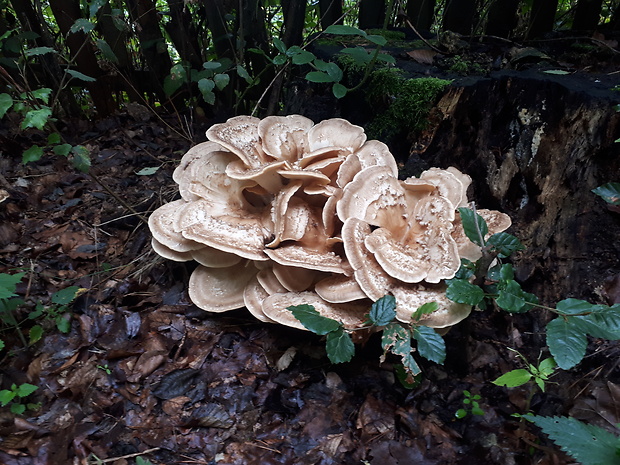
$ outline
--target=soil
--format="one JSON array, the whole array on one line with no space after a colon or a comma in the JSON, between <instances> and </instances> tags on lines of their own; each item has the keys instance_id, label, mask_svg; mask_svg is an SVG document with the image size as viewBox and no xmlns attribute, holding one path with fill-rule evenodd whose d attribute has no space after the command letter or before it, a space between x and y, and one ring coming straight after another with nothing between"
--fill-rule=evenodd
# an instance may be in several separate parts
<instances>
[{"instance_id":1,"label":"soil","mask_svg":"<svg viewBox=\"0 0 620 465\"><path fill-rule=\"evenodd\" d=\"M444 366L420 361L424 377L414 389L404 389L394 376L394 359L381 364L377 337L371 338L348 364L332 365L326 357L322 338L308 333L258 322L242 310L219 315L202 312L187 299L186 284L192 265L162 260L151 251L149 232L141 218L178 194L170 174L190 144L174 120L143 113L124 112L96 123L67 123L67 132L92 151L92 176L76 172L64 159L49 157L25 166L20 163L21 152L45 135L16 136L9 126L0 129L5 151L0 161L0 186L8 195L0 204L0 272L27 271L16 292L25 302L16 313L20 328L5 327L1 336L7 346L0 352L1 388L28 382L40 387L26 401L35 404L22 415L11 414L7 405L0 412L0 463L7 465L133 463L174 464L388 464L568 464L574 462L529 423L514 414L569 415L606 428L620 422L620 344L591 339L585 360L573 370L556 372L543 393L532 384L507 390L490 382L509 370L525 367L515 348L531 362L545 358L544 325L550 316L544 312L512 316L492 309L478 312L445 335L448 355ZM58 332L53 318L27 319L38 303L50 306L50 295L72 284L85 290L61 316L70 322L69 333ZM478 396L483 414L455 418L467 391ZM578 87L596 87L604 74L578 74L567 76L546 75L546 79L569 79ZM35 322L46 329L41 340L24 347L16 331L26 335ZM602 299L617 295L618 284L611 283ZM500 73L523 72L519 70L496 70ZM205 134L199 126L193 134Z\"/></svg>"}]
</instances>

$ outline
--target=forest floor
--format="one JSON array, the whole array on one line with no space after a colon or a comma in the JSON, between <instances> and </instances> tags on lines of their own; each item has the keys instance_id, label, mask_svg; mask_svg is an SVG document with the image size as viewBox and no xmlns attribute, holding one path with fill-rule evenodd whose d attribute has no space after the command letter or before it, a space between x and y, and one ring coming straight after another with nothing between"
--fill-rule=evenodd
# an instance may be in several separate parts
<instances>
[{"instance_id":1,"label":"forest floor","mask_svg":"<svg viewBox=\"0 0 620 465\"><path fill-rule=\"evenodd\" d=\"M24 347L14 328L5 329L1 336L7 346L0 354L0 387L30 383L40 387L22 403L35 403L22 416L11 413L7 407L0 410L0 463L7 465L116 464L228 464L233 465L304 464L440 465L481 463L558 465L574 463L536 428L514 414L568 415L605 427L620 423L619 344L592 340L585 361L569 372L556 372L543 394L533 383L510 389L496 386L490 382L509 370L525 367L522 359L510 348L518 350L531 362L543 359L545 313L512 316L492 310L477 312L446 335L448 358L443 366L420 361L424 377L415 389L404 389L395 378L392 359L380 365L379 340L373 336L349 364L330 365L320 336L259 322L243 311L207 315L189 302L185 291L191 265L165 261L151 251L149 230L140 218L177 195L170 175L190 143L171 128L177 124L148 115L124 112L94 124L74 127L76 141L91 149L94 177L74 171L64 159L48 157L24 167L19 156L29 141L2 142L16 155L0 158L0 186L8 195L0 205L0 272L28 271L16 291L26 302L15 314L25 335L35 322L46 328L40 341ZM68 334L56 330L50 296L71 284L86 290L61 315L71 322ZM465 407L466 391L478 396L483 415L454 416ZM36 322L27 318L39 302L48 308ZM137 211L135 215L119 202L123 201Z\"/></svg>"}]
</instances>

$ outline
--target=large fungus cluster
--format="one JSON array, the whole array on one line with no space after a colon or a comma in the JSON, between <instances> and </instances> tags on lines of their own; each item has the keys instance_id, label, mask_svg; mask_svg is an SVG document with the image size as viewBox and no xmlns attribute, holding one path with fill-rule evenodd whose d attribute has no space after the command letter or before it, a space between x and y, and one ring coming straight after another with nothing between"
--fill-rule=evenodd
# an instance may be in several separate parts
<instances>
[{"instance_id":1,"label":"large fungus cluster","mask_svg":"<svg viewBox=\"0 0 620 465\"><path fill-rule=\"evenodd\" d=\"M447 300L445 280L454 277L462 258L477 260L482 251L465 236L457 209L467 204L466 191L472 179L454 168L429 170L417 177L399 181L396 162L385 144L374 140L367 141L363 129L342 119L328 119L316 125L305 117L296 115L261 119L241 115L207 130L208 141L189 149L172 175L182 198L159 207L149 218L154 250L165 258L178 261L196 260L199 264L189 279L189 296L198 307L214 313L245 307L258 319L304 329L286 307L308 303L323 315L341 321L349 330L363 325L372 302L390 293L396 298L398 320L409 323L413 311L426 302L437 302L438 310L424 316L420 323L437 329L454 325L469 315L470 307ZM489 234L501 232L510 225L509 217L496 211L477 210L489 225Z\"/></svg>"}]
</instances>

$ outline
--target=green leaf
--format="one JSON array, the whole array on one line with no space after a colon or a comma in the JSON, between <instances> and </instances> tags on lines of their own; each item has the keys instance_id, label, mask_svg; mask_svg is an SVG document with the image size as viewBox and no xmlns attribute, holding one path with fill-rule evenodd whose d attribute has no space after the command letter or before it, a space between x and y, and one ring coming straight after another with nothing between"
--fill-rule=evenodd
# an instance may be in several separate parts
<instances>
[{"instance_id":1,"label":"green leaf","mask_svg":"<svg viewBox=\"0 0 620 465\"><path fill-rule=\"evenodd\" d=\"M38 389L38 386L27 383L22 383L24 384L19 385L16 391L17 396L21 397L19 398L24 398L28 396Z\"/></svg>"},{"instance_id":2,"label":"green leaf","mask_svg":"<svg viewBox=\"0 0 620 465\"><path fill-rule=\"evenodd\" d=\"M303 305L293 306L286 308L292 312L294 317L298 320L309 330L319 335L324 335L337 330L342 326L338 321L320 315L318 311L316 311L312 305Z\"/></svg>"},{"instance_id":3,"label":"green leaf","mask_svg":"<svg viewBox=\"0 0 620 465\"><path fill-rule=\"evenodd\" d=\"M298 53L292 56L292 60L293 64L298 65L304 65L309 63L313 61L316 57L313 53L303 50Z\"/></svg>"},{"instance_id":4,"label":"green leaf","mask_svg":"<svg viewBox=\"0 0 620 465\"><path fill-rule=\"evenodd\" d=\"M221 91L222 90L229 84L230 80L230 76L227 74L221 73L223 74L215 74L213 78L213 80L217 89Z\"/></svg>"},{"instance_id":5,"label":"green leaf","mask_svg":"<svg viewBox=\"0 0 620 465\"><path fill-rule=\"evenodd\" d=\"M498 251L501 258L504 258L509 256L513 253L520 250L524 250L525 248L519 240L519 239L512 235L504 232L500 232L493 235L488 239L487 244L491 245L494 249Z\"/></svg>"},{"instance_id":6,"label":"green leaf","mask_svg":"<svg viewBox=\"0 0 620 465\"><path fill-rule=\"evenodd\" d=\"M73 146L71 151L73 155L71 162L74 168L86 174L89 170L91 165L90 154L89 150L85 147L81 145Z\"/></svg>"},{"instance_id":7,"label":"green leaf","mask_svg":"<svg viewBox=\"0 0 620 465\"><path fill-rule=\"evenodd\" d=\"M466 417L468 413L468 411L464 409L460 408L462 409L458 409L455 413L455 417L458 419L462 419Z\"/></svg>"},{"instance_id":8,"label":"green leaf","mask_svg":"<svg viewBox=\"0 0 620 465\"><path fill-rule=\"evenodd\" d=\"M441 336L432 328L425 326L419 326L414 328L413 335L417 342L417 349L421 356L429 360L442 365L446 356L446 351L445 342Z\"/></svg>"},{"instance_id":9,"label":"green leaf","mask_svg":"<svg viewBox=\"0 0 620 465\"><path fill-rule=\"evenodd\" d=\"M34 90L31 93L33 97L42 101L46 104L49 102L49 99L53 91L49 88L39 88Z\"/></svg>"},{"instance_id":10,"label":"green leaf","mask_svg":"<svg viewBox=\"0 0 620 465\"><path fill-rule=\"evenodd\" d=\"M556 311L561 314L566 315L574 315L588 313L595 311L600 310L606 306L599 305L595 305L583 300L571 298L568 298L557 303L556 307Z\"/></svg>"},{"instance_id":11,"label":"green leaf","mask_svg":"<svg viewBox=\"0 0 620 465\"><path fill-rule=\"evenodd\" d=\"M558 75L566 75L571 74L571 72L564 70L555 69L553 70L548 70L542 71L547 74Z\"/></svg>"},{"instance_id":12,"label":"green leaf","mask_svg":"<svg viewBox=\"0 0 620 465\"><path fill-rule=\"evenodd\" d=\"M545 359L540 363L538 367L539 375L545 379L549 377L555 370L557 366L557 364L553 358L551 357Z\"/></svg>"},{"instance_id":13,"label":"green leaf","mask_svg":"<svg viewBox=\"0 0 620 465\"><path fill-rule=\"evenodd\" d=\"M318 83L334 82L333 78L325 72L321 71L312 71L307 73L305 77L307 81Z\"/></svg>"},{"instance_id":14,"label":"green leaf","mask_svg":"<svg viewBox=\"0 0 620 465\"><path fill-rule=\"evenodd\" d=\"M583 358L585 354L587 345L587 339L585 333L572 321L560 317L553 320L547 325L546 332L546 338L547 344L558 366L566 371L578 364Z\"/></svg>"},{"instance_id":15,"label":"green leaf","mask_svg":"<svg viewBox=\"0 0 620 465\"><path fill-rule=\"evenodd\" d=\"M215 94L212 92L215 87L215 82L210 79L203 78L198 81L198 87L200 91L205 102L212 105L215 103Z\"/></svg>"},{"instance_id":16,"label":"green leaf","mask_svg":"<svg viewBox=\"0 0 620 465\"><path fill-rule=\"evenodd\" d=\"M424 315L429 314L437 310L439 306L438 306L437 302L428 302L419 307L412 315L412 320L415 322L419 321Z\"/></svg>"},{"instance_id":17,"label":"green leaf","mask_svg":"<svg viewBox=\"0 0 620 465\"><path fill-rule=\"evenodd\" d=\"M108 1L109 0L92 0L89 4L89 18L93 19L97 13Z\"/></svg>"},{"instance_id":18,"label":"green leaf","mask_svg":"<svg viewBox=\"0 0 620 465\"><path fill-rule=\"evenodd\" d=\"M68 156L70 153L72 148L71 144L68 144L64 143L66 144L62 144L54 146L52 150L53 150L54 154L58 155L59 156Z\"/></svg>"},{"instance_id":19,"label":"green leaf","mask_svg":"<svg viewBox=\"0 0 620 465\"><path fill-rule=\"evenodd\" d=\"M5 389L0 391L0 406L5 406L9 403L15 398L16 394L14 391Z\"/></svg>"},{"instance_id":20,"label":"green leaf","mask_svg":"<svg viewBox=\"0 0 620 465\"><path fill-rule=\"evenodd\" d=\"M0 118L4 117L7 111L10 109L13 104L13 100L11 96L10 95L6 93L2 93L1 95L0 93Z\"/></svg>"},{"instance_id":21,"label":"green leaf","mask_svg":"<svg viewBox=\"0 0 620 465\"><path fill-rule=\"evenodd\" d=\"M387 42L386 38L380 35L366 35L366 39L375 44L380 46L384 46Z\"/></svg>"},{"instance_id":22,"label":"green leaf","mask_svg":"<svg viewBox=\"0 0 620 465\"><path fill-rule=\"evenodd\" d=\"M43 334L43 329L41 325L34 325L29 331L29 344L31 345L37 342L42 338Z\"/></svg>"},{"instance_id":23,"label":"green leaf","mask_svg":"<svg viewBox=\"0 0 620 465\"><path fill-rule=\"evenodd\" d=\"M328 357L332 363L344 363L351 360L355 352L355 348L350 335L339 325L337 329L328 333L326 343L326 349Z\"/></svg>"},{"instance_id":24,"label":"green leaf","mask_svg":"<svg viewBox=\"0 0 620 465\"><path fill-rule=\"evenodd\" d=\"M253 81L251 77L245 68L241 65L237 65L236 69L239 76L243 79L249 84L252 84Z\"/></svg>"},{"instance_id":25,"label":"green leaf","mask_svg":"<svg viewBox=\"0 0 620 465\"><path fill-rule=\"evenodd\" d=\"M69 29L69 33L76 33L80 31L84 32L86 35L94 29L96 25L92 22L87 19L83 18L78 18Z\"/></svg>"},{"instance_id":26,"label":"green leaf","mask_svg":"<svg viewBox=\"0 0 620 465\"><path fill-rule=\"evenodd\" d=\"M396 316L396 299L391 295L386 295L372 304L371 309L368 316L372 324L379 326L384 326L392 322Z\"/></svg>"},{"instance_id":27,"label":"green leaf","mask_svg":"<svg viewBox=\"0 0 620 465\"><path fill-rule=\"evenodd\" d=\"M329 25L323 32L328 34L343 35L358 35L363 37L367 36L366 32L362 30L355 27L342 25Z\"/></svg>"},{"instance_id":28,"label":"green leaf","mask_svg":"<svg viewBox=\"0 0 620 465\"><path fill-rule=\"evenodd\" d=\"M61 141L61 137L59 133L57 132L52 132L54 133L50 133L47 138L47 144L50 145L55 145L60 143Z\"/></svg>"},{"instance_id":29,"label":"green leaf","mask_svg":"<svg viewBox=\"0 0 620 465\"><path fill-rule=\"evenodd\" d=\"M26 163L38 161L42 157L44 152L42 147L36 146L38 145L34 145L22 153L22 161L25 165Z\"/></svg>"},{"instance_id":30,"label":"green leaf","mask_svg":"<svg viewBox=\"0 0 620 465\"><path fill-rule=\"evenodd\" d=\"M0 350L4 349L5 345L4 341L1 338L0 340Z\"/></svg>"},{"instance_id":31,"label":"green leaf","mask_svg":"<svg viewBox=\"0 0 620 465\"><path fill-rule=\"evenodd\" d=\"M548 417L529 415L525 418L537 425L546 434L564 451L583 465L610 465L619 463L618 451L619 437L601 428L587 424L571 417Z\"/></svg>"},{"instance_id":32,"label":"green leaf","mask_svg":"<svg viewBox=\"0 0 620 465\"><path fill-rule=\"evenodd\" d=\"M110 46L105 40L101 39L96 39L95 43L97 47L101 52L104 58L113 63L118 64L119 60Z\"/></svg>"},{"instance_id":33,"label":"green leaf","mask_svg":"<svg viewBox=\"0 0 620 465\"><path fill-rule=\"evenodd\" d=\"M412 350L411 343L411 336L410 332L399 324L395 323L391 323L385 327L382 336L382 346L385 351L389 351L396 355L401 357L402 362L405 369L412 377L414 377L421 372L417 364L411 354Z\"/></svg>"},{"instance_id":34,"label":"green leaf","mask_svg":"<svg viewBox=\"0 0 620 465\"><path fill-rule=\"evenodd\" d=\"M343 71L340 68L336 63L330 63L332 62L328 63L327 64L326 68L324 71L331 77L334 82L338 82L342 79L343 75Z\"/></svg>"},{"instance_id":35,"label":"green leaf","mask_svg":"<svg viewBox=\"0 0 620 465\"><path fill-rule=\"evenodd\" d=\"M491 382L497 386L514 387L520 386L527 383L532 378L532 374L528 370L524 369L517 369L506 373Z\"/></svg>"},{"instance_id":36,"label":"green leaf","mask_svg":"<svg viewBox=\"0 0 620 465\"><path fill-rule=\"evenodd\" d=\"M20 415L24 413L26 409L26 408L24 405L16 403L17 404L12 404L10 407L10 411L13 413L17 415Z\"/></svg>"},{"instance_id":37,"label":"green leaf","mask_svg":"<svg viewBox=\"0 0 620 465\"><path fill-rule=\"evenodd\" d=\"M66 305L70 303L79 295L80 289L78 286L70 286L54 293L51 297L51 302L58 305Z\"/></svg>"},{"instance_id":38,"label":"green leaf","mask_svg":"<svg viewBox=\"0 0 620 465\"><path fill-rule=\"evenodd\" d=\"M276 48L280 53L285 54L286 54L287 49L285 44L283 41L276 37L274 37L273 40L273 42Z\"/></svg>"},{"instance_id":39,"label":"green leaf","mask_svg":"<svg viewBox=\"0 0 620 465\"><path fill-rule=\"evenodd\" d=\"M604 199L608 203L614 205L620 205L620 182L611 182L595 188L592 192Z\"/></svg>"},{"instance_id":40,"label":"green leaf","mask_svg":"<svg viewBox=\"0 0 620 465\"><path fill-rule=\"evenodd\" d=\"M372 58L372 54L368 53L363 47L358 47L342 49L339 53L348 55L355 60L356 63L363 65L368 64Z\"/></svg>"},{"instance_id":41,"label":"green leaf","mask_svg":"<svg viewBox=\"0 0 620 465\"><path fill-rule=\"evenodd\" d=\"M512 313L519 313L529 310L526 307L526 302L520 285L515 280L511 280L500 283L499 294L495 301L500 308Z\"/></svg>"},{"instance_id":42,"label":"green leaf","mask_svg":"<svg viewBox=\"0 0 620 465\"><path fill-rule=\"evenodd\" d=\"M207 62L203 62L203 68L206 70L214 71L219 69L222 67L222 63L218 61L211 61Z\"/></svg>"},{"instance_id":43,"label":"green leaf","mask_svg":"<svg viewBox=\"0 0 620 465\"><path fill-rule=\"evenodd\" d=\"M66 73L72 76L73 78L81 80L85 82L96 82L96 78L91 77L84 74L78 71L70 69L66 69Z\"/></svg>"},{"instance_id":44,"label":"green leaf","mask_svg":"<svg viewBox=\"0 0 620 465\"><path fill-rule=\"evenodd\" d=\"M446 296L451 300L457 303L472 305L478 305L484 298L484 292L480 287L470 283L466 280L462 279L453 279L448 282L448 287L446 291Z\"/></svg>"},{"instance_id":45,"label":"green leaf","mask_svg":"<svg viewBox=\"0 0 620 465\"><path fill-rule=\"evenodd\" d=\"M578 325L585 332L596 338L602 338L610 340L616 340L620 339L620 306L615 305L611 307L603 306L592 306L596 309L588 315L572 317L576 321Z\"/></svg>"},{"instance_id":46,"label":"green leaf","mask_svg":"<svg viewBox=\"0 0 620 465\"><path fill-rule=\"evenodd\" d=\"M25 275L22 271L21 273L11 274L0 273L0 299L7 299L16 295L15 293L17 282L18 284Z\"/></svg>"},{"instance_id":47,"label":"green leaf","mask_svg":"<svg viewBox=\"0 0 620 465\"><path fill-rule=\"evenodd\" d=\"M170 74L164 78L164 91L167 96L170 96L176 92L187 80L187 73L186 68L180 63L173 66L170 70Z\"/></svg>"},{"instance_id":48,"label":"green leaf","mask_svg":"<svg viewBox=\"0 0 620 465\"><path fill-rule=\"evenodd\" d=\"M281 66L285 64L287 60L287 56L282 54L279 54L273 58L273 64L277 66Z\"/></svg>"},{"instance_id":49,"label":"green leaf","mask_svg":"<svg viewBox=\"0 0 620 465\"><path fill-rule=\"evenodd\" d=\"M56 53L56 52L53 48L47 47L33 47L35 48L26 49L24 53L26 57L38 56L43 55L50 53Z\"/></svg>"},{"instance_id":50,"label":"green leaf","mask_svg":"<svg viewBox=\"0 0 620 465\"><path fill-rule=\"evenodd\" d=\"M42 130L48 122L50 117L52 113L51 108L47 107L43 107L39 109L35 109L31 110L26 113L21 125L22 129L32 128L36 128Z\"/></svg>"},{"instance_id":51,"label":"green leaf","mask_svg":"<svg viewBox=\"0 0 620 465\"><path fill-rule=\"evenodd\" d=\"M458 208L461 218L463 228L466 235L472 242L480 246L485 246L484 238L488 233L488 228L485 220L479 215L471 209L465 208Z\"/></svg>"},{"instance_id":52,"label":"green leaf","mask_svg":"<svg viewBox=\"0 0 620 465\"><path fill-rule=\"evenodd\" d=\"M161 167L162 166L156 166L154 167L147 167L142 169L137 172L136 171L136 175L141 176L147 176L155 174Z\"/></svg>"},{"instance_id":53,"label":"green leaf","mask_svg":"<svg viewBox=\"0 0 620 465\"><path fill-rule=\"evenodd\" d=\"M66 318L62 315L58 315L55 319L56 326L59 331L64 334L68 334L69 333L71 328L71 324L70 320Z\"/></svg>"}]
</instances>

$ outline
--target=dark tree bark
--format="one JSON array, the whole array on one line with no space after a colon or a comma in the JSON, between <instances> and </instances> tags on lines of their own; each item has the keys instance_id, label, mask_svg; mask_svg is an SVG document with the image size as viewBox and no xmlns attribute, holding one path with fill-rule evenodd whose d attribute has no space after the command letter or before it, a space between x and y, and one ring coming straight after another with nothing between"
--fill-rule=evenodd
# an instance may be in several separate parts
<instances>
[{"instance_id":1,"label":"dark tree bark","mask_svg":"<svg viewBox=\"0 0 620 465\"><path fill-rule=\"evenodd\" d=\"M207 25L211 33L214 48L218 57L222 58L226 57L234 61L235 55L234 38L229 34L224 17L228 13L225 8L222 0L204 0L204 10L207 21Z\"/></svg>"},{"instance_id":2,"label":"dark tree bark","mask_svg":"<svg viewBox=\"0 0 620 465\"><path fill-rule=\"evenodd\" d=\"M294 0L281 0L284 17L284 34L282 38L287 47L294 45L301 45L303 38L303 29L305 21L306 2Z\"/></svg>"},{"instance_id":3,"label":"dark tree bark","mask_svg":"<svg viewBox=\"0 0 620 465\"><path fill-rule=\"evenodd\" d=\"M97 80L97 82L88 82L84 84L90 95L99 117L104 117L112 113L116 108L111 90L104 80L99 79L105 74L99 66L91 41L82 31L71 33L70 29L76 20L82 17L78 0L50 0L50 6L61 32L66 38L66 42L80 72Z\"/></svg>"},{"instance_id":4,"label":"dark tree bark","mask_svg":"<svg viewBox=\"0 0 620 465\"><path fill-rule=\"evenodd\" d=\"M333 24L342 24L342 18L343 14L342 5L342 0L319 0L320 22L322 29L326 29L329 26Z\"/></svg>"},{"instance_id":5,"label":"dark tree bark","mask_svg":"<svg viewBox=\"0 0 620 465\"><path fill-rule=\"evenodd\" d=\"M384 22L386 6L384 0L360 0L359 15L359 26L361 29L382 28Z\"/></svg>"},{"instance_id":6,"label":"dark tree bark","mask_svg":"<svg viewBox=\"0 0 620 465\"><path fill-rule=\"evenodd\" d=\"M598 26L602 5L602 0L578 0L572 27L573 30L580 30L589 31L594 30Z\"/></svg>"},{"instance_id":7,"label":"dark tree bark","mask_svg":"<svg viewBox=\"0 0 620 465\"><path fill-rule=\"evenodd\" d=\"M529 30L528 28L527 38L538 38L553 30L556 11L558 4L558 0L534 0L533 2Z\"/></svg>"},{"instance_id":8,"label":"dark tree bark","mask_svg":"<svg viewBox=\"0 0 620 465\"><path fill-rule=\"evenodd\" d=\"M435 0L410 0L407 2L406 13L407 15L416 29L420 30L429 31L433 23L434 18Z\"/></svg>"},{"instance_id":9,"label":"dark tree bark","mask_svg":"<svg viewBox=\"0 0 620 465\"><path fill-rule=\"evenodd\" d=\"M470 35L472 31L473 27L474 16L476 12L476 0L448 0L445 9L442 26L443 30L447 30L465 35Z\"/></svg>"},{"instance_id":10,"label":"dark tree bark","mask_svg":"<svg viewBox=\"0 0 620 465\"><path fill-rule=\"evenodd\" d=\"M198 40L199 34L190 12L183 0L168 0L168 4L170 11L170 21L165 24L165 28L182 60L188 62L193 69L201 69L203 61Z\"/></svg>"},{"instance_id":11,"label":"dark tree bark","mask_svg":"<svg viewBox=\"0 0 620 465\"><path fill-rule=\"evenodd\" d=\"M517 24L517 11L521 0L496 0L491 6L489 10L488 20L486 28L486 34L501 37L508 38Z\"/></svg>"},{"instance_id":12,"label":"dark tree bark","mask_svg":"<svg viewBox=\"0 0 620 465\"><path fill-rule=\"evenodd\" d=\"M164 92L163 87L164 78L170 73L172 62L167 49L166 42L159 26L159 17L153 0L126 0L131 20L138 25L137 33L143 55L150 72L145 75L150 82L149 87L153 89L162 103L168 100Z\"/></svg>"}]
</instances>

